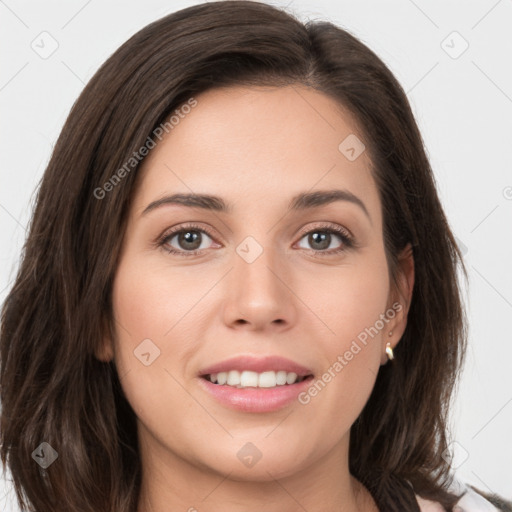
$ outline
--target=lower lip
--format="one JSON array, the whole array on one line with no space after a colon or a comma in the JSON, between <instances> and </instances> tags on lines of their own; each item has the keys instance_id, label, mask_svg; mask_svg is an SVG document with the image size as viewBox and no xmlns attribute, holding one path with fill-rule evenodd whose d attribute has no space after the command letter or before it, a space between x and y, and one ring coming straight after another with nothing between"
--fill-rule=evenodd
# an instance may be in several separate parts
<instances>
[{"instance_id":1,"label":"lower lip","mask_svg":"<svg viewBox=\"0 0 512 512\"><path fill-rule=\"evenodd\" d=\"M220 403L230 408L245 412L250 412L259 413L276 411L292 403L300 393L308 388L313 378L314 377L310 376L304 380L296 384L278 386L271 388L256 388L252 387L244 388L240 388L224 385L215 384L205 378L199 377L200 385Z\"/></svg>"}]
</instances>

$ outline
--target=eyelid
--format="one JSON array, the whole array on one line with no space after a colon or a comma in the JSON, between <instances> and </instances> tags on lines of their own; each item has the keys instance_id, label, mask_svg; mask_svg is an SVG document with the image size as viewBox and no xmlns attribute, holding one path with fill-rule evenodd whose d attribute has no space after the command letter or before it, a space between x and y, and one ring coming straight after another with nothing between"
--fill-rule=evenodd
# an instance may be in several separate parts
<instances>
[{"instance_id":1,"label":"eyelid","mask_svg":"<svg viewBox=\"0 0 512 512\"><path fill-rule=\"evenodd\" d=\"M301 230L298 242L305 236L316 231L317 232L327 232L336 235L341 239L342 243L341 247L334 249L326 250L304 249L307 251L315 258L324 258L340 256L344 253L350 250L357 249L359 245L350 230L343 226L326 221L317 221L316 225L306 227Z\"/></svg>"},{"instance_id":2,"label":"eyelid","mask_svg":"<svg viewBox=\"0 0 512 512\"><path fill-rule=\"evenodd\" d=\"M307 250L312 252L321 257L333 255L357 247L353 234L346 227L327 221L316 221L313 226L311 224L301 229L299 233L297 243L306 235L316 230L334 233L342 239L343 244L342 248L333 250L323 251L312 249ZM215 241L216 236L212 234L211 229L194 222L188 222L166 230L159 236L155 242L155 246L164 248L167 252L178 255L189 256L193 256L204 252L206 249L199 249L192 251L179 250L174 248L170 249L166 247L166 241L172 238L177 234L187 230L198 231L207 234L211 239Z\"/></svg>"},{"instance_id":3,"label":"eyelid","mask_svg":"<svg viewBox=\"0 0 512 512\"><path fill-rule=\"evenodd\" d=\"M165 230L161 235L159 235L155 242L155 245L160 246L165 245L166 240L170 238L183 231L189 230L193 231L197 231L206 233L210 238L215 239L216 237L209 228L198 224L194 222L188 222ZM195 251L181 251L192 255Z\"/></svg>"},{"instance_id":4,"label":"eyelid","mask_svg":"<svg viewBox=\"0 0 512 512\"><path fill-rule=\"evenodd\" d=\"M319 230L327 230L331 229L335 231L343 233L348 238L352 240L354 239L353 234L348 229L343 226L327 221L316 221L313 226L309 225L301 229L299 233L300 237L305 235L316 229Z\"/></svg>"}]
</instances>

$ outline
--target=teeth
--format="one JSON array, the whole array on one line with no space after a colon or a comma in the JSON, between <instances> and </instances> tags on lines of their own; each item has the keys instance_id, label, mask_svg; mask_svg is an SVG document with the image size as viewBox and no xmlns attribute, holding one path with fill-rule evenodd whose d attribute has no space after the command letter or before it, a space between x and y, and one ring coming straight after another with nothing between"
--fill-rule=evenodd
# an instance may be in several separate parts
<instances>
[{"instance_id":1,"label":"teeth","mask_svg":"<svg viewBox=\"0 0 512 512\"><path fill-rule=\"evenodd\" d=\"M253 387L257 387L258 385L259 380L258 373L250 371L245 371L240 374L240 383L241 387L246 387L250 386Z\"/></svg>"},{"instance_id":2,"label":"teeth","mask_svg":"<svg viewBox=\"0 0 512 512\"><path fill-rule=\"evenodd\" d=\"M212 383L216 383L220 385L226 385L239 388L252 387L270 388L278 386L294 384L294 383L303 381L304 377L298 377L296 373L283 371L268 371L260 373L249 371L244 371L240 372L236 370L211 374L207 377Z\"/></svg>"},{"instance_id":3,"label":"teeth","mask_svg":"<svg viewBox=\"0 0 512 512\"><path fill-rule=\"evenodd\" d=\"M274 387L277 385L276 373L273 371L268 371L260 374L259 377L258 382L258 386L261 387L267 388Z\"/></svg>"},{"instance_id":4,"label":"teeth","mask_svg":"<svg viewBox=\"0 0 512 512\"><path fill-rule=\"evenodd\" d=\"M287 373L286 380L287 384L291 384L295 382L297 378L297 374L292 372L291 373Z\"/></svg>"},{"instance_id":5,"label":"teeth","mask_svg":"<svg viewBox=\"0 0 512 512\"><path fill-rule=\"evenodd\" d=\"M229 371L227 375L227 384L231 386L237 386L241 384L241 376L240 372L236 371Z\"/></svg>"},{"instance_id":6,"label":"teeth","mask_svg":"<svg viewBox=\"0 0 512 512\"><path fill-rule=\"evenodd\" d=\"M287 380L287 372L283 371L278 371L276 374L276 381L277 385L282 385L286 384Z\"/></svg>"}]
</instances>

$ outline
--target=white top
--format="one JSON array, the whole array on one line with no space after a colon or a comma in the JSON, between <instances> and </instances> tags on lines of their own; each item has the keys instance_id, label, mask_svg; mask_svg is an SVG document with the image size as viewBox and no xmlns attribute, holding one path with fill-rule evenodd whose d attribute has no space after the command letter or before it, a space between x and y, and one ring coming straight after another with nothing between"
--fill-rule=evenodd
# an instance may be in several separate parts
<instances>
[{"instance_id":1,"label":"white top","mask_svg":"<svg viewBox=\"0 0 512 512\"><path fill-rule=\"evenodd\" d=\"M499 509L497 508L480 494L476 492L467 485L458 482L457 485L453 490L458 494L465 490L467 491L460 499L453 508L453 512L499 512ZM421 512L444 512L444 508L437 502L426 500L416 495L416 496Z\"/></svg>"}]
</instances>

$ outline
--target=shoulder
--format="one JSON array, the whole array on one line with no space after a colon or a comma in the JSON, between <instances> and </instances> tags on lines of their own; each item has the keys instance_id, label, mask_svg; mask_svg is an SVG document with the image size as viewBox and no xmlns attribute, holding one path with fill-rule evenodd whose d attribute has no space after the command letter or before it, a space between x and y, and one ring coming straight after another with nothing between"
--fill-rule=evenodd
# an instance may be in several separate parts
<instances>
[{"instance_id":1,"label":"shoulder","mask_svg":"<svg viewBox=\"0 0 512 512\"><path fill-rule=\"evenodd\" d=\"M483 496L474 490L469 486L465 486L465 493L459 500L454 508L454 512L499 512L499 509Z\"/></svg>"},{"instance_id":2,"label":"shoulder","mask_svg":"<svg viewBox=\"0 0 512 512\"><path fill-rule=\"evenodd\" d=\"M456 488L452 489L454 491L458 494L464 493L453 508L453 512L500 512L500 510L492 503L482 495L475 491L468 485L462 484L459 482ZM440 503L424 499L417 495L416 498L421 512L445 512L445 510Z\"/></svg>"},{"instance_id":3,"label":"shoulder","mask_svg":"<svg viewBox=\"0 0 512 512\"><path fill-rule=\"evenodd\" d=\"M417 495L416 494L416 499L418 503L421 512L445 512L444 508L437 502L432 501L424 499Z\"/></svg>"}]
</instances>

